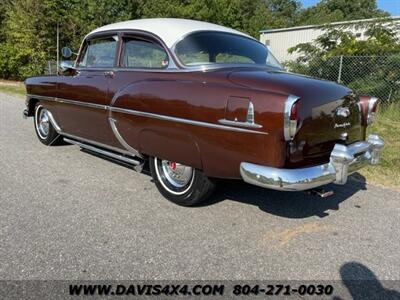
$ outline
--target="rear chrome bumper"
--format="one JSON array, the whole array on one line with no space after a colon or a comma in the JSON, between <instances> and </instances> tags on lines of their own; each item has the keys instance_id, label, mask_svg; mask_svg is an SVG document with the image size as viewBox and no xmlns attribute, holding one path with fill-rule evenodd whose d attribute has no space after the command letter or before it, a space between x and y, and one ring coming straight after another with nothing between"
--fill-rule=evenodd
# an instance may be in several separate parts
<instances>
[{"instance_id":1,"label":"rear chrome bumper","mask_svg":"<svg viewBox=\"0 0 400 300\"><path fill-rule=\"evenodd\" d=\"M298 191L310 189L330 183L345 184L349 175L367 165L378 165L381 151L384 145L384 141L376 135L369 135L367 141L359 142L346 146L347 145L336 144L331 154L329 163L312 167L293 169L281 169L268 167L245 162L242 162L240 166L240 172L244 181L251 184L271 189L285 191Z\"/></svg>"}]
</instances>

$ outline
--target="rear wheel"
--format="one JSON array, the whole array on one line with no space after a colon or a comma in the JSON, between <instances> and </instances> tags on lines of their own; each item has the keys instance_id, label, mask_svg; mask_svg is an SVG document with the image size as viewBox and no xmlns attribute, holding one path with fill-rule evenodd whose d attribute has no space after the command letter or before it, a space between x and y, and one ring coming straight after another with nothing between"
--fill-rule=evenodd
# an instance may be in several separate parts
<instances>
[{"instance_id":1,"label":"rear wheel","mask_svg":"<svg viewBox=\"0 0 400 300\"><path fill-rule=\"evenodd\" d=\"M45 108L39 103L38 103L35 108L34 122L36 134L41 142L46 145L51 145L58 144L61 140L61 136L57 132L53 126L50 120L49 111Z\"/></svg>"},{"instance_id":2,"label":"rear wheel","mask_svg":"<svg viewBox=\"0 0 400 300\"><path fill-rule=\"evenodd\" d=\"M174 162L160 159L155 157L150 157L150 170L154 181L158 189L163 196L169 200L179 205L186 206L193 206L205 200L210 196L216 186L202 171Z\"/></svg>"}]
</instances>

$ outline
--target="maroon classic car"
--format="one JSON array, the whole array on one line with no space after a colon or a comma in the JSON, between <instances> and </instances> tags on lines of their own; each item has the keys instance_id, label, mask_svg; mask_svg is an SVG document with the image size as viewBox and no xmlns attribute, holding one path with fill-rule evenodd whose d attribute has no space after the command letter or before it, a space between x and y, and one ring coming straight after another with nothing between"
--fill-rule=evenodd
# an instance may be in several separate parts
<instances>
[{"instance_id":1,"label":"maroon classic car","mask_svg":"<svg viewBox=\"0 0 400 300\"><path fill-rule=\"evenodd\" d=\"M43 76L26 79L27 97L24 117L33 116L36 133L42 144L51 145L63 141L134 166L140 172L147 161L156 186L166 198L180 205L191 206L207 198L215 188L215 178L242 179L251 184L271 189L286 191L308 190L330 183L345 184L349 175L364 166L378 164L384 142L376 135L365 136L367 127L373 120L377 105L377 98L356 95L349 89L340 85L286 72L266 47L251 37L235 30L209 23L178 19L144 19L113 24L96 29L85 37L74 65L62 64L61 76Z\"/></svg>"}]
</instances>

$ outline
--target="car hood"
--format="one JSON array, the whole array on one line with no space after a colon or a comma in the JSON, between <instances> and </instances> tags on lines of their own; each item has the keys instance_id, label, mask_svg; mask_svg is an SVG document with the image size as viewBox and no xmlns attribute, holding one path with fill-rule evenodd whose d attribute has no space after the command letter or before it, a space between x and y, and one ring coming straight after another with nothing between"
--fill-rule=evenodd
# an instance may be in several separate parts
<instances>
[{"instance_id":1,"label":"car hood","mask_svg":"<svg viewBox=\"0 0 400 300\"><path fill-rule=\"evenodd\" d=\"M351 90L341 85L329 81L313 79L313 78L297 74L280 71L253 69L247 69L245 70L236 70L229 73L228 78L232 83L251 88L277 93L294 95L299 97L306 101L317 100L320 104L330 102L344 97L351 93Z\"/></svg>"}]
</instances>

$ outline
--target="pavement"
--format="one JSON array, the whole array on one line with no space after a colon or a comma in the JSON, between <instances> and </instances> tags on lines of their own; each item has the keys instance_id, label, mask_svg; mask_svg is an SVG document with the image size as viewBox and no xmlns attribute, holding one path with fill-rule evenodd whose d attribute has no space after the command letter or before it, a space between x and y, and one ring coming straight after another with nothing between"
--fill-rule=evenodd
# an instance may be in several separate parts
<instances>
[{"instance_id":1,"label":"pavement","mask_svg":"<svg viewBox=\"0 0 400 300\"><path fill-rule=\"evenodd\" d=\"M191 208L180 207L165 200L158 192L149 176L83 151L72 145L47 147L40 143L35 134L32 119L22 120L24 98L0 94L0 279L102 279L225 280L269 280L343 280L344 274L351 274L355 279L400 280L400 193L351 179L346 186L328 186L336 192L334 196L324 199L302 193L290 193L273 191L251 186L239 181L221 181L217 191L210 201L199 207Z\"/></svg>"}]
</instances>

